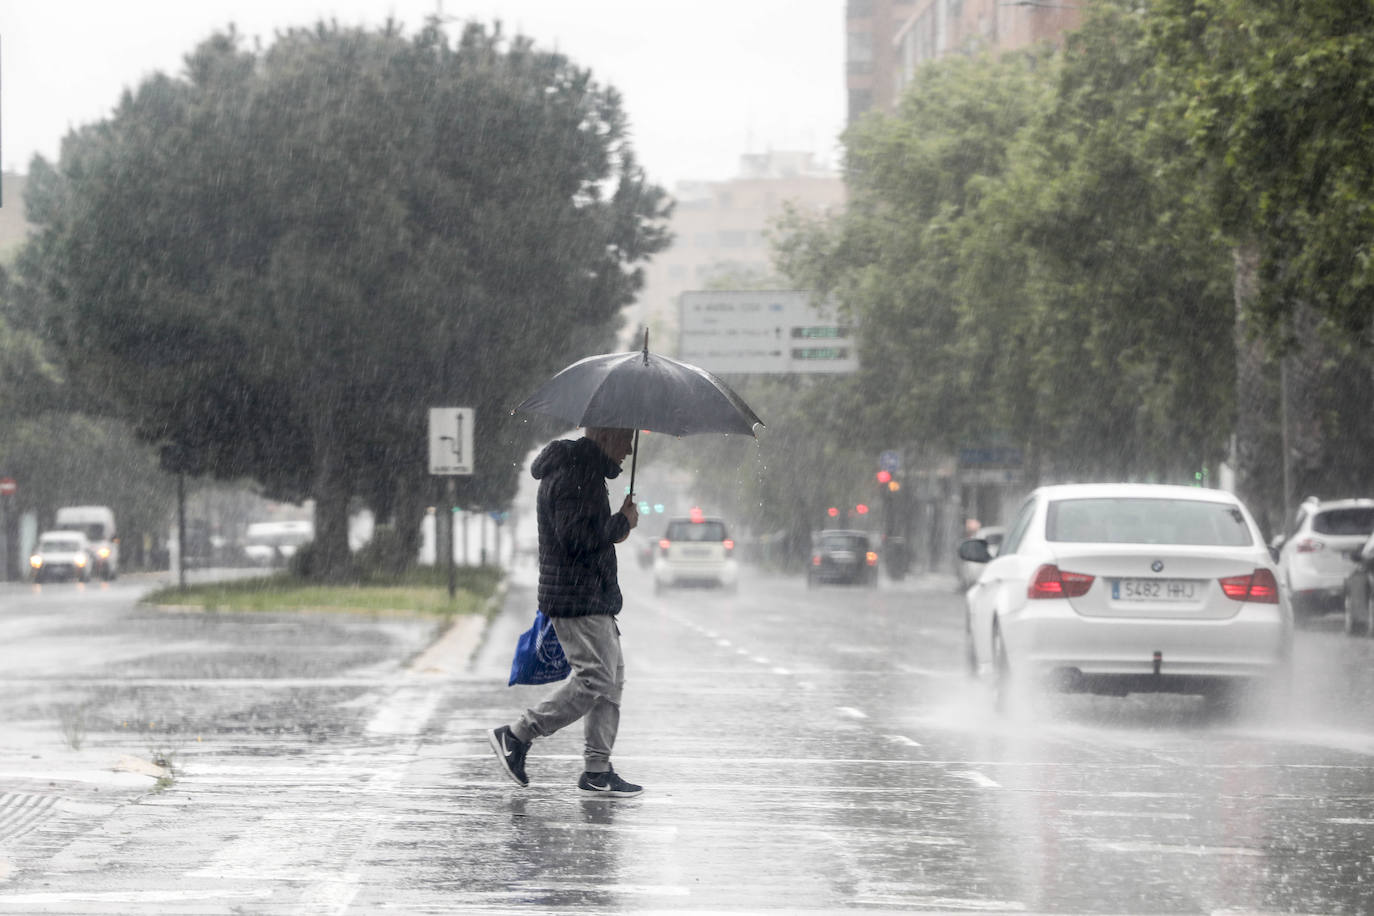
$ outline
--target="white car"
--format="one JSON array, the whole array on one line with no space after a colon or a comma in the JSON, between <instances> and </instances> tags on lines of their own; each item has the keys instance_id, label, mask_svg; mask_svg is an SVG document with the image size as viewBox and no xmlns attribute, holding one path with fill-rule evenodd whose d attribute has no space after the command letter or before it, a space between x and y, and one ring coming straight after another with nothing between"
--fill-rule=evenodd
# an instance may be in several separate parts
<instances>
[{"instance_id":1,"label":"white car","mask_svg":"<svg viewBox=\"0 0 1374 916\"><path fill-rule=\"evenodd\" d=\"M287 565L298 549L314 540L314 523L308 520L298 521L260 522L249 524L245 532L244 554L252 565L271 567L283 567Z\"/></svg>"},{"instance_id":2,"label":"white car","mask_svg":"<svg viewBox=\"0 0 1374 916\"><path fill-rule=\"evenodd\" d=\"M1356 555L1374 531L1374 499L1344 499L1323 502L1311 497L1301 505L1281 539L1278 562L1281 583L1287 591L1296 616L1300 619L1325 612L1343 609L1346 580L1357 564Z\"/></svg>"},{"instance_id":3,"label":"white car","mask_svg":"<svg viewBox=\"0 0 1374 916\"><path fill-rule=\"evenodd\" d=\"M1266 546L1250 513L1232 493L1202 488L1135 483L1045 486L1031 493L1009 526L997 557L990 556L985 542L976 538L960 543L960 558L986 566L966 594L967 653L971 672L992 677L999 709L1035 686L1049 685L1065 691L1123 695L1134 692L1198 693L1227 706L1239 696L1237 688L1267 682L1280 689L1286 682L1291 656L1293 620Z\"/></svg>"},{"instance_id":4,"label":"white car","mask_svg":"<svg viewBox=\"0 0 1374 916\"><path fill-rule=\"evenodd\" d=\"M91 542L79 531L56 530L43 533L29 558L32 577L35 583L56 580L89 581L95 564Z\"/></svg>"},{"instance_id":5,"label":"white car","mask_svg":"<svg viewBox=\"0 0 1374 916\"><path fill-rule=\"evenodd\" d=\"M653 561L653 570L656 593L670 586L700 585L715 586L735 592L738 585L738 566L734 556L734 544L722 519L693 516L670 520L663 536L658 542Z\"/></svg>"}]
</instances>

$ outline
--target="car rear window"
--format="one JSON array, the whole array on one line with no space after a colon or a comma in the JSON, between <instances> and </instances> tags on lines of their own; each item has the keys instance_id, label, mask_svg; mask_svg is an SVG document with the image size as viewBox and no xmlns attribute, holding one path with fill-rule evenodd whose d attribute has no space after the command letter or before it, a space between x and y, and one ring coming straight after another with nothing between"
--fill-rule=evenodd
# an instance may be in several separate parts
<instances>
[{"instance_id":1,"label":"car rear window","mask_svg":"<svg viewBox=\"0 0 1374 916\"><path fill-rule=\"evenodd\" d=\"M869 545L866 537L859 535L823 535L821 539L822 544L828 548L845 550L866 551Z\"/></svg>"},{"instance_id":2,"label":"car rear window","mask_svg":"<svg viewBox=\"0 0 1374 916\"><path fill-rule=\"evenodd\" d=\"M669 523L665 537L670 541L724 541L728 537L723 523L716 521L691 522L687 521L677 521Z\"/></svg>"},{"instance_id":3,"label":"car rear window","mask_svg":"<svg viewBox=\"0 0 1374 916\"><path fill-rule=\"evenodd\" d=\"M1335 509L1318 512L1313 519L1313 530L1318 533L1332 535L1351 535L1368 536L1374 532L1374 507L1358 507L1354 508Z\"/></svg>"},{"instance_id":4,"label":"car rear window","mask_svg":"<svg viewBox=\"0 0 1374 916\"><path fill-rule=\"evenodd\" d=\"M1233 505L1198 500L1151 498L1085 498L1053 501L1048 506L1046 537L1050 541L1084 543L1172 544L1210 546L1249 546L1253 540L1241 510Z\"/></svg>"}]
</instances>

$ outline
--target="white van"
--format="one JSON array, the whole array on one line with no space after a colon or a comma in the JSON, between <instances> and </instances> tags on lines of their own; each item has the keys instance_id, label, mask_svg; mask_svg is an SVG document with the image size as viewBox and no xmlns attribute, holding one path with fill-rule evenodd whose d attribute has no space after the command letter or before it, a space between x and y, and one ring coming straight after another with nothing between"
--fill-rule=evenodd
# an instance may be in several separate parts
<instances>
[{"instance_id":1,"label":"white van","mask_svg":"<svg viewBox=\"0 0 1374 916\"><path fill-rule=\"evenodd\" d=\"M70 506L57 509L54 524L55 530L78 531L84 534L90 543L94 562L93 574L109 581L117 578L119 567L119 541L113 511L107 506Z\"/></svg>"},{"instance_id":2,"label":"white van","mask_svg":"<svg viewBox=\"0 0 1374 916\"><path fill-rule=\"evenodd\" d=\"M244 541L244 554L253 565L273 567L284 567L300 546L314 540L314 522L303 520L299 521L258 522L247 525Z\"/></svg>"}]
</instances>

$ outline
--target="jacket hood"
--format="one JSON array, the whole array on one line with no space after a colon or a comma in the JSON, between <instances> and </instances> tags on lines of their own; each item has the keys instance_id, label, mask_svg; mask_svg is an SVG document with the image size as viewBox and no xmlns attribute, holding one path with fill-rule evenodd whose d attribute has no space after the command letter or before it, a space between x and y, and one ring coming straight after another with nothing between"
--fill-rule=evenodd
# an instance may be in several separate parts
<instances>
[{"instance_id":1,"label":"jacket hood","mask_svg":"<svg viewBox=\"0 0 1374 916\"><path fill-rule=\"evenodd\" d=\"M585 438L574 440L559 440L549 443L532 462L531 473L535 479L541 479L549 474L577 464L587 464L595 468L606 478L616 478L621 472L622 468L613 461L591 440Z\"/></svg>"}]
</instances>

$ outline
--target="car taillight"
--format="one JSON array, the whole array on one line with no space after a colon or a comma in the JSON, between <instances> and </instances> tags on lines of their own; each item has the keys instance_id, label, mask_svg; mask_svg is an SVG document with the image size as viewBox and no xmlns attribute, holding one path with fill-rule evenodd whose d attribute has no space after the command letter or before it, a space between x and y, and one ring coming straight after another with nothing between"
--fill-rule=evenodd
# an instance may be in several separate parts
<instances>
[{"instance_id":1,"label":"car taillight","mask_svg":"<svg viewBox=\"0 0 1374 916\"><path fill-rule=\"evenodd\" d=\"M665 555L667 554L671 545L671 541L665 538L659 541L658 545L662 554Z\"/></svg>"},{"instance_id":2,"label":"car taillight","mask_svg":"<svg viewBox=\"0 0 1374 916\"><path fill-rule=\"evenodd\" d=\"M727 557L731 556L736 543L731 539L726 538L722 542L725 553Z\"/></svg>"},{"instance_id":3,"label":"car taillight","mask_svg":"<svg viewBox=\"0 0 1374 916\"><path fill-rule=\"evenodd\" d=\"M1325 547L1324 542L1312 538L1308 538L1301 541L1296 545L1295 550L1298 553L1312 553L1322 551Z\"/></svg>"},{"instance_id":4,"label":"car taillight","mask_svg":"<svg viewBox=\"0 0 1374 916\"><path fill-rule=\"evenodd\" d=\"M1278 584L1272 572L1264 568L1258 568L1253 574L1220 578L1220 585L1225 595L1234 600L1268 604L1277 604L1279 600Z\"/></svg>"},{"instance_id":5,"label":"car taillight","mask_svg":"<svg viewBox=\"0 0 1374 916\"><path fill-rule=\"evenodd\" d=\"M875 566L878 561L878 554L873 551L868 551L865 555L866 564L869 566Z\"/></svg>"},{"instance_id":6,"label":"car taillight","mask_svg":"<svg viewBox=\"0 0 1374 916\"><path fill-rule=\"evenodd\" d=\"M1060 570L1055 564L1044 564L1036 570L1028 587L1027 594L1029 599L1045 599L1082 597L1089 590L1094 580L1094 576Z\"/></svg>"},{"instance_id":7,"label":"car taillight","mask_svg":"<svg viewBox=\"0 0 1374 916\"><path fill-rule=\"evenodd\" d=\"M822 562L822 559L820 555L813 555L811 559L812 566L820 566Z\"/></svg>"}]
</instances>

